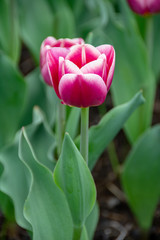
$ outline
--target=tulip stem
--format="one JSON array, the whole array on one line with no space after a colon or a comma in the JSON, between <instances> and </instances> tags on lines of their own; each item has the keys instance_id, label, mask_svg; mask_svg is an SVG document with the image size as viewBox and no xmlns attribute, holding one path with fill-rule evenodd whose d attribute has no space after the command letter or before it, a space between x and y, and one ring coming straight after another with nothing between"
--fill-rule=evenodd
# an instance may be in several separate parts
<instances>
[{"instance_id":1,"label":"tulip stem","mask_svg":"<svg viewBox=\"0 0 160 240\"><path fill-rule=\"evenodd\" d=\"M65 105L61 104L61 102L59 102L58 110L58 114L57 129L57 133L58 137L57 135L58 141L57 141L58 143L57 148L58 156L60 155L61 151L62 144L63 140L64 133L65 119Z\"/></svg>"},{"instance_id":2,"label":"tulip stem","mask_svg":"<svg viewBox=\"0 0 160 240\"><path fill-rule=\"evenodd\" d=\"M150 64L152 62L153 48L153 41L154 35L153 37L154 31L153 27L154 29L153 22L153 18L152 16L147 18L146 34L146 43L148 51L149 59Z\"/></svg>"},{"instance_id":3,"label":"tulip stem","mask_svg":"<svg viewBox=\"0 0 160 240\"><path fill-rule=\"evenodd\" d=\"M89 116L89 108L81 108L81 133L80 148L81 155L82 155L88 166L88 132Z\"/></svg>"},{"instance_id":4,"label":"tulip stem","mask_svg":"<svg viewBox=\"0 0 160 240\"><path fill-rule=\"evenodd\" d=\"M81 239L82 227L74 227L73 238L73 240L80 240Z\"/></svg>"}]
</instances>

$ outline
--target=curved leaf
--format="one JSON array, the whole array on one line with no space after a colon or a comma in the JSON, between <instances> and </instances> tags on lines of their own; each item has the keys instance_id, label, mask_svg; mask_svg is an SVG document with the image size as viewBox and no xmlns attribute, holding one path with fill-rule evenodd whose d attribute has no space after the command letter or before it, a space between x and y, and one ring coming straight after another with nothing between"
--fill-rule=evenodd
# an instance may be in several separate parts
<instances>
[{"instance_id":1,"label":"curved leaf","mask_svg":"<svg viewBox=\"0 0 160 240\"><path fill-rule=\"evenodd\" d=\"M9 196L12 200L14 205L16 222L22 227L26 229L31 230L31 226L28 221L24 218L23 213L23 211L24 203L27 197L29 190L29 188L30 178L25 169L24 165L20 160L18 157L18 141L19 133L18 133L13 144L1 151L0 156L0 161L2 164L4 169L1 176L0 181L0 190ZM4 201L4 199L1 200Z\"/></svg>"},{"instance_id":2,"label":"curved leaf","mask_svg":"<svg viewBox=\"0 0 160 240\"><path fill-rule=\"evenodd\" d=\"M114 45L116 53L116 63L114 79L112 86L113 99L116 106L129 100L137 91L142 90L146 101L145 105L142 106L134 112L130 119L129 119L125 125L125 131L128 138L132 144L136 141L141 134L149 127L151 123L153 107L155 91L155 78L152 72L148 57L148 51L137 29L136 23L134 18L131 12L127 7L125 1L120 1L122 9L122 27L121 28L114 23L109 24L106 33L112 40L112 44Z\"/></svg>"},{"instance_id":3,"label":"curved leaf","mask_svg":"<svg viewBox=\"0 0 160 240\"><path fill-rule=\"evenodd\" d=\"M4 55L0 53L0 64L1 68L0 73L0 147L11 141L15 134L17 130L24 107L25 102L26 98L26 86L24 80L9 58Z\"/></svg>"},{"instance_id":4,"label":"curved leaf","mask_svg":"<svg viewBox=\"0 0 160 240\"><path fill-rule=\"evenodd\" d=\"M28 138L28 129L23 128L20 139L19 150L19 156L22 161L26 166L30 174L31 178L31 182L29 194L25 204L24 210L24 214L27 220L31 223L33 230L33 240L54 240L64 239L68 240L72 239L73 229L72 219L70 213L68 205L65 197L61 190L57 187L53 179L52 172L42 165L37 159L35 155L34 151ZM63 231L60 230L63 225Z\"/></svg>"},{"instance_id":5,"label":"curved leaf","mask_svg":"<svg viewBox=\"0 0 160 240\"><path fill-rule=\"evenodd\" d=\"M122 176L122 183L130 205L139 223L142 228L147 230L151 226L152 220L155 210L160 198L160 186L159 182L160 170L160 149L159 145L160 141L160 124L152 128L145 133L138 141L134 146L130 153L125 162L123 171Z\"/></svg>"},{"instance_id":6,"label":"curved leaf","mask_svg":"<svg viewBox=\"0 0 160 240\"><path fill-rule=\"evenodd\" d=\"M71 211L74 224L75 227L81 227L90 213L94 205L96 198L96 190L93 179L89 170L85 162L80 153L71 139L68 134L66 134L64 140L61 154L55 169L54 172L54 178L56 183L64 192L68 202Z\"/></svg>"},{"instance_id":7,"label":"curved leaf","mask_svg":"<svg viewBox=\"0 0 160 240\"><path fill-rule=\"evenodd\" d=\"M144 99L141 92L139 92L128 102L122 105L116 107L110 111L106 114L104 116L101 120L98 125L94 126L92 126L89 130L89 165L90 169L92 169L96 163L99 157L108 145L113 139L119 131L123 126L124 124L128 119L137 107L144 103ZM76 142L77 145L79 145L79 137Z\"/></svg>"}]
</instances>

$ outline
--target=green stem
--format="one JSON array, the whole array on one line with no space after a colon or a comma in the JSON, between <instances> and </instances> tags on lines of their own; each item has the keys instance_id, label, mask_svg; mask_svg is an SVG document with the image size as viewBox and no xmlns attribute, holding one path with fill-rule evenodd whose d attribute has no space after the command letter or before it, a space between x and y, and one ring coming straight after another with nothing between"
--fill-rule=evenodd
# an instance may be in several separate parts
<instances>
[{"instance_id":1,"label":"green stem","mask_svg":"<svg viewBox=\"0 0 160 240\"><path fill-rule=\"evenodd\" d=\"M58 144L57 148L58 156L60 155L61 151L62 144L63 140L64 133L65 119L65 105L64 105L59 102L58 109L58 114L57 129Z\"/></svg>"},{"instance_id":2,"label":"green stem","mask_svg":"<svg viewBox=\"0 0 160 240\"><path fill-rule=\"evenodd\" d=\"M107 148L109 156L109 157L112 167L113 170L116 175L119 175L120 167L119 161L117 156L115 146L113 141L111 142L110 143Z\"/></svg>"},{"instance_id":3,"label":"green stem","mask_svg":"<svg viewBox=\"0 0 160 240\"><path fill-rule=\"evenodd\" d=\"M88 164L88 132L89 116L89 108L81 108L81 136L80 147L80 151L83 157L87 164Z\"/></svg>"},{"instance_id":4,"label":"green stem","mask_svg":"<svg viewBox=\"0 0 160 240\"><path fill-rule=\"evenodd\" d=\"M150 64L152 62L153 50L153 45L154 33L153 18L152 16L147 18L146 34L146 43L148 51L149 59Z\"/></svg>"},{"instance_id":5,"label":"green stem","mask_svg":"<svg viewBox=\"0 0 160 240\"><path fill-rule=\"evenodd\" d=\"M80 240L81 239L82 227L74 227L73 240Z\"/></svg>"}]
</instances>

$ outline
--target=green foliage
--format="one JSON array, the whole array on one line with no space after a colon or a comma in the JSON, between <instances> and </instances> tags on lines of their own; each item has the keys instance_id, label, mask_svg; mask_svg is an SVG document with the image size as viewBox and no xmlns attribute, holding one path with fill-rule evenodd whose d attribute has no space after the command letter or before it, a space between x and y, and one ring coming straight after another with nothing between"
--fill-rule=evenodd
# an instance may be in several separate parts
<instances>
[{"instance_id":1,"label":"green foliage","mask_svg":"<svg viewBox=\"0 0 160 240\"><path fill-rule=\"evenodd\" d=\"M90 171L80 153L69 136L70 135L66 134L64 140L61 154L55 169L54 172L54 178L56 183L64 192L68 202L72 215L73 221L75 228L82 227L86 219L90 213L94 205L96 198L96 191L94 183Z\"/></svg>"},{"instance_id":2,"label":"green foliage","mask_svg":"<svg viewBox=\"0 0 160 240\"><path fill-rule=\"evenodd\" d=\"M94 233L98 222L99 216L99 210L98 203L96 202L93 209L92 210L90 214L86 220L85 224L87 233L88 233L88 239L91 240L93 239Z\"/></svg>"},{"instance_id":3,"label":"green foliage","mask_svg":"<svg viewBox=\"0 0 160 240\"><path fill-rule=\"evenodd\" d=\"M80 108L72 107L72 108L67 121L65 131L68 132L72 139L74 139L76 136L79 124L80 118L80 114L81 110Z\"/></svg>"},{"instance_id":4,"label":"green foliage","mask_svg":"<svg viewBox=\"0 0 160 240\"><path fill-rule=\"evenodd\" d=\"M131 143L134 143L141 134L150 126L152 117L152 113L155 91L155 79L152 73L151 68L149 64L147 50L143 41L137 30L136 23L133 18L132 14L123 5L123 14L122 23L123 28L117 25L110 24L107 30L107 34L112 38L112 42L115 48L116 52L116 63L115 74L112 86L113 99L116 106L129 100L135 93L141 89L146 100L146 104L137 109L126 124L125 129L127 136Z\"/></svg>"},{"instance_id":5,"label":"green foliage","mask_svg":"<svg viewBox=\"0 0 160 240\"><path fill-rule=\"evenodd\" d=\"M153 18L153 54L151 62L152 63L152 67L153 69L157 80L159 80L160 74L160 66L159 61L160 53L159 55L160 51L160 43L159 45L160 39L160 33L159 29L160 23L160 15L155 15Z\"/></svg>"},{"instance_id":6,"label":"green foliage","mask_svg":"<svg viewBox=\"0 0 160 240\"><path fill-rule=\"evenodd\" d=\"M145 102L141 92L139 92L139 93L135 95L135 97L128 102L113 109L108 113L104 115L104 116L101 120L98 125L94 126L92 126L89 130L89 165L90 169L92 169L96 163L98 159L104 150L113 139L121 128L122 128L124 124L135 110L140 105ZM76 142L79 147L79 137Z\"/></svg>"},{"instance_id":7,"label":"green foliage","mask_svg":"<svg viewBox=\"0 0 160 240\"><path fill-rule=\"evenodd\" d=\"M27 90L27 94L26 99L27 99L24 113L19 126L31 124L32 120L32 115L34 105L35 106L39 106L44 112L46 116L48 122L51 127L52 127L56 120L57 106L58 100L59 102L58 98L55 93L53 88L45 84L41 76L39 67L35 69L25 77Z\"/></svg>"},{"instance_id":8,"label":"green foliage","mask_svg":"<svg viewBox=\"0 0 160 240\"><path fill-rule=\"evenodd\" d=\"M20 34L24 42L27 46L33 55L35 59L37 64L39 63L40 46L43 40L47 37L51 35L53 35L53 21L54 19L51 11L49 7L49 6L45 0L33 0L35 1L29 0L17 0L18 2L18 7L20 23Z\"/></svg>"},{"instance_id":9,"label":"green foliage","mask_svg":"<svg viewBox=\"0 0 160 240\"><path fill-rule=\"evenodd\" d=\"M33 240L38 240L45 239L47 233L47 240L56 239L66 239L70 240L72 236L72 220L67 202L64 195L60 189L56 185L53 179L52 172L39 162L35 154L31 144L28 138L28 133L27 129L23 129L21 135L20 139L19 152L19 156L22 161L26 166L28 171L30 174L31 182L29 194L25 203L24 210L24 214L27 220L31 223L33 230ZM60 230L62 225L63 227L63 231Z\"/></svg>"},{"instance_id":10,"label":"green foliage","mask_svg":"<svg viewBox=\"0 0 160 240\"><path fill-rule=\"evenodd\" d=\"M18 62L20 54L20 44L21 46L19 35L19 26L18 13L17 4L16 0L11 0L13 1L7 0L1 0L0 3L0 49L1 49L16 63Z\"/></svg>"},{"instance_id":11,"label":"green foliage","mask_svg":"<svg viewBox=\"0 0 160 240\"><path fill-rule=\"evenodd\" d=\"M18 133L13 144L5 148L0 154L0 161L2 164L4 169L0 181L0 189L9 196L12 200L14 205L15 211L15 217L18 224L22 227L26 229L31 230L32 229L28 221L24 217L23 213L24 203L28 195L30 187L31 181L31 177L24 164L20 160L18 156L19 133ZM54 137L49 130L44 122L44 118L41 112L36 108L34 111L34 123L27 127L27 133L31 143L34 150L34 153L41 163L42 164L47 167L52 171L55 165L53 155L53 147L55 143ZM3 206L6 201L6 198L2 196L3 198L1 200ZM4 209L5 215L7 214L7 210Z\"/></svg>"},{"instance_id":12,"label":"green foliage","mask_svg":"<svg viewBox=\"0 0 160 240\"><path fill-rule=\"evenodd\" d=\"M159 146L160 140L160 125L157 125L147 131L138 141L134 146L126 160L124 166L122 177L122 181L123 187L127 197L129 203L136 217L139 224L143 229L148 230L151 225L153 216L158 203L160 198L160 187L159 183L160 169L160 150Z\"/></svg>"},{"instance_id":13,"label":"green foliage","mask_svg":"<svg viewBox=\"0 0 160 240\"><path fill-rule=\"evenodd\" d=\"M26 98L26 85L21 75L17 69L13 64L9 58L1 53L0 54L0 64L1 68L0 75L0 147L1 147L11 141L15 134L17 130L19 122L23 112Z\"/></svg>"},{"instance_id":14,"label":"green foliage","mask_svg":"<svg viewBox=\"0 0 160 240\"><path fill-rule=\"evenodd\" d=\"M28 194L30 181L29 176L26 171L22 162L19 160L18 155L18 138L19 134L18 134L13 144L4 149L0 154L0 160L4 168L4 170L1 176L0 183L0 187L1 191L7 194L12 200L14 205L15 211L15 217L18 224L22 227L26 229L31 230L31 226L30 225L24 217L23 215L23 211L24 203ZM4 202L4 197L2 200L2 205ZM4 213L6 214L7 208Z\"/></svg>"}]
</instances>

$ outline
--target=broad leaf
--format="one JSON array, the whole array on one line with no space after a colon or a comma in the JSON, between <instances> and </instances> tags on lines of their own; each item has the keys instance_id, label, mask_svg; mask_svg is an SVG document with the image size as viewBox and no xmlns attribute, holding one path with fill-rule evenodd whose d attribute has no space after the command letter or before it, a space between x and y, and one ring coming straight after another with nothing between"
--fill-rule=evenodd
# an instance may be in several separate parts
<instances>
[{"instance_id":1,"label":"broad leaf","mask_svg":"<svg viewBox=\"0 0 160 240\"><path fill-rule=\"evenodd\" d=\"M107 26L105 30L95 31L93 35L94 39L94 44L97 45L104 43L109 43L113 45L115 49L116 55L116 61L115 72L111 89L112 91L113 101L116 106L124 103L130 99L141 89L146 100L146 104L142 106L136 110L128 121L125 125L125 131L128 138L131 143L134 143L141 134L149 127L151 123L153 106L155 91L155 78L152 72L148 57L148 51L142 38L140 34L135 20L132 13L126 5L126 1L121 1L122 14L120 15L112 14L112 19Z\"/></svg>"},{"instance_id":2,"label":"broad leaf","mask_svg":"<svg viewBox=\"0 0 160 240\"><path fill-rule=\"evenodd\" d=\"M25 100L26 94L26 86L24 81L22 77L9 58L4 55L0 53L0 64L1 68L0 75L0 147L5 144L12 140L13 137L17 130L24 107Z\"/></svg>"},{"instance_id":3,"label":"broad leaf","mask_svg":"<svg viewBox=\"0 0 160 240\"><path fill-rule=\"evenodd\" d=\"M123 126L124 124L135 110L138 107L143 103L144 103L144 99L141 92L139 92L128 102L122 105L116 107L110 111L106 114L104 116L101 120L98 125L94 126L91 127L89 131L89 165L90 169L93 169L98 159L108 145L114 138L119 131ZM79 137L76 142L79 147L80 140Z\"/></svg>"},{"instance_id":4,"label":"broad leaf","mask_svg":"<svg viewBox=\"0 0 160 240\"><path fill-rule=\"evenodd\" d=\"M25 168L24 164L19 160L18 155L18 138L19 134L18 134L13 144L10 146L4 149L0 154L0 161L2 164L4 169L0 179L0 190L9 196L12 200L14 205L16 222L22 227L26 229L31 230L32 229L28 221L24 218L23 213L23 211L24 203L27 197L29 190L29 186L30 180L29 176L26 171ZM4 204L5 198L1 199L2 203L2 207ZM5 212L5 214L7 210L6 208Z\"/></svg>"},{"instance_id":5,"label":"broad leaf","mask_svg":"<svg viewBox=\"0 0 160 240\"><path fill-rule=\"evenodd\" d=\"M160 66L159 62L160 56L160 43L159 45L160 39L160 33L159 29L160 23L160 15L155 15L153 18L153 32L154 30L153 35L154 33L153 38L153 55L151 60L153 69L156 76L156 79L159 80L160 76Z\"/></svg>"},{"instance_id":6,"label":"broad leaf","mask_svg":"<svg viewBox=\"0 0 160 240\"><path fill-rule=\"evenodd\" d=\"M21 133L19 149L19 156L22 161L26 166L26 168L30 174L31 182L29 194L27 199L25 203L24 214L27 220L31 223L33 230L33 240L42 240L46 239L46 233L47 235L47 240L54 240L64 239L68 240L72 239L73 229L72 219L70 213L68 205L65 197L61 190L57 187L53 179L52 172L41 164L36 157L34 151L28 138L28 129L24 128ZM63 225L63 231L60 230Z\"/></svg>"},{"instance_id":7,"label":"broad leaf","mask_svg":"<svg viewBox=\"0 0 160 240\"><path fill-rule=\"evenodd\" d=\"M61 154L55 169L54 172L54 178L56 183L64 192L68 202L71 211L74 224L75 228L81 227L90 213L94 205L96 198L96 191L93 179L89 170L83 158L71 139L68 134L66 134L64 140Z\"/></svg>"},{"instance_id":8,"label":"broad leaf","mask_svg":"<svg viewBox=\"0 0 160 240\"><path fill-rule=\"evenodd\" d=\"M93 239L94 233L96 229L99 217L99 210L98 203L96 202L93 209L92 210L90 214L86 220L85 224L88 235L88 239L91 240Z\"/></svg>"},{"instance_id":9,"label":"broad leaf","mask_svg":"<svg viewBox=\"0 0 160 240\"><path fill-rule=\"evenodd\" d=\"M125 1L122 1L122 10L123 16L122 23L123 28L118 27L120 26L110 24L106 32L111 38L116 51L116 64L114 80L112 86L113 98L115 105L121 104L127 101L139 90L143 90L143 94L146 100L145 104L135 111L125 126L125 130L128 137L131 143L134 143L141 134L149 127L151 123L153 106L155 91L155 80L148 60L148 56L147 49L138 31L137 32L137 27L133 17L131 13L126 6Z\"/></svg>"},{"instance_id":10,"label":"broad leaf","mask_svg":"<svg viewBox=\"0 0 160 240\"><path fill-rule=\"evenodd\" d=\"M55 144L56 146L55 139L49 128L48 129L45 125L43 118L41 120L31 124L32 125L27 126L27 133L28 137L33 149L36 156L40 162L52 171L53 171L54 167L56 163L54 159L54 153L53 151ZM34 111L39 112L39 116L41 114L39 109L36 108Z\"/></svg>"},{"instance_id":11,"label":"broad leaf","mask_svg":"<svg viewBox=\"0 0 160 240\"><path fill-rule=\"evenodd\" d=\"M32 116L33 108L34 106L38 106L45 112L47 120L48 121L50 126L52 127L56 119L57 105L57 104L59 100L55 93L54 89L53 88L46 85L43 80L40 73L40 70L41 69L37 68L34 70L25 77L27 88L27 102L25 110L20 126L22 125L26 125L30 124L32 120Z\"/></svg>"},{"instance_id":12,"label":"broad leaf","mask_svg":"<svg viewBox=\"0 0 160 240\"><path fill-rule=\"evenodd\" d=\"M160 170L160 149L159 145L160 141L160 125L157 125L149 130L140 138L131 151L125 162L123 171L122 176L122 181L123 187L127 197L129 204L135 215L139 224L143 229L147 230L151 225L154 213L160 198L160 186L159 182Z\"/></svg>"},{"instance_id":13,"label":"broad leaf","mask_svg":"<svg viewBox=\"0 0 160 240\"><path fill-rule=\"evenodd\" d=\"M76 136L79 125L80 116L81 110L80 108L72 107L72 111L71 109L66 125L66 127L65 131L68 132L72 139L74 139Z\"/></svg>"},{"instance_id":14,"label":"broad leaf","mask_svg":"<svg viewBox=\"0 0 160 240\"><path fill-rule=\"evenodd\" d=\"M59 4L57 7L56 11L54 12L55 14L55 19L53 28L54 32L53 35L57 38L67 38L65 37L71 38L75 37L75 23L74 16L71 10L66 3L67 2L63 2L63 4Z\"/></svg>"},{"instance_id":15,"label":"broad leaf","mask_svg":"<svg viewBox=\"0 0 160 240\"><path fill-rule=\"evenodd\" d=\"M17 62L19 58L20 52L20 46L19 27L18 17L17 6L17 2L14 0L15 1L5 0L1 0L0 3L0 30L1 28L0 35L0 48L15 62Z\"/></svg>"},{"instance_id":16,"label":"broad leaf","mask_svg":"<svg viewBox=\"0 0 160 240\"><path fill-rule=\"evenodd\" d=\"M30 187L31 182L31 178L29 173L24 164L20 160L18 156L18 144L19 134L18 134L13 144L3 150L0 154L0 161L3 165L2 174L0 180L0 190L8 195L12 199L15 209L15 215L17 223L22 227L26 229L32 230L32 228L26 220L23 215L24 203L28 195ZM36 157L38 157L40 162L46 167L47 167L52 171L55 165L53 154L53 147L55 143L55 140L53 136L45 122L44 117L40 110L36 107L34 110L34 122L27 127L27 133L35 153ZM5 213L8 211L5 207L6 198L0 198Z\"/></svg>"},{"instance_id":17,"label":"broad leaf","mask_svg":"<svg viewBox=\"0 0 160 240\"><path fill-rule=\"evenodd\" d=\"M23 125L27 125L31 123L32 121L32 116L33 108L36 104L37 105L41 108L44 108L45 102L45 91L43 82L41 80L40 76L40 72L39 68L37 68L34 70L25 77L27 90L27 95L26 100L27 98L25 110L23 116L20 127Z\"/></svg>"}]
</instances>

